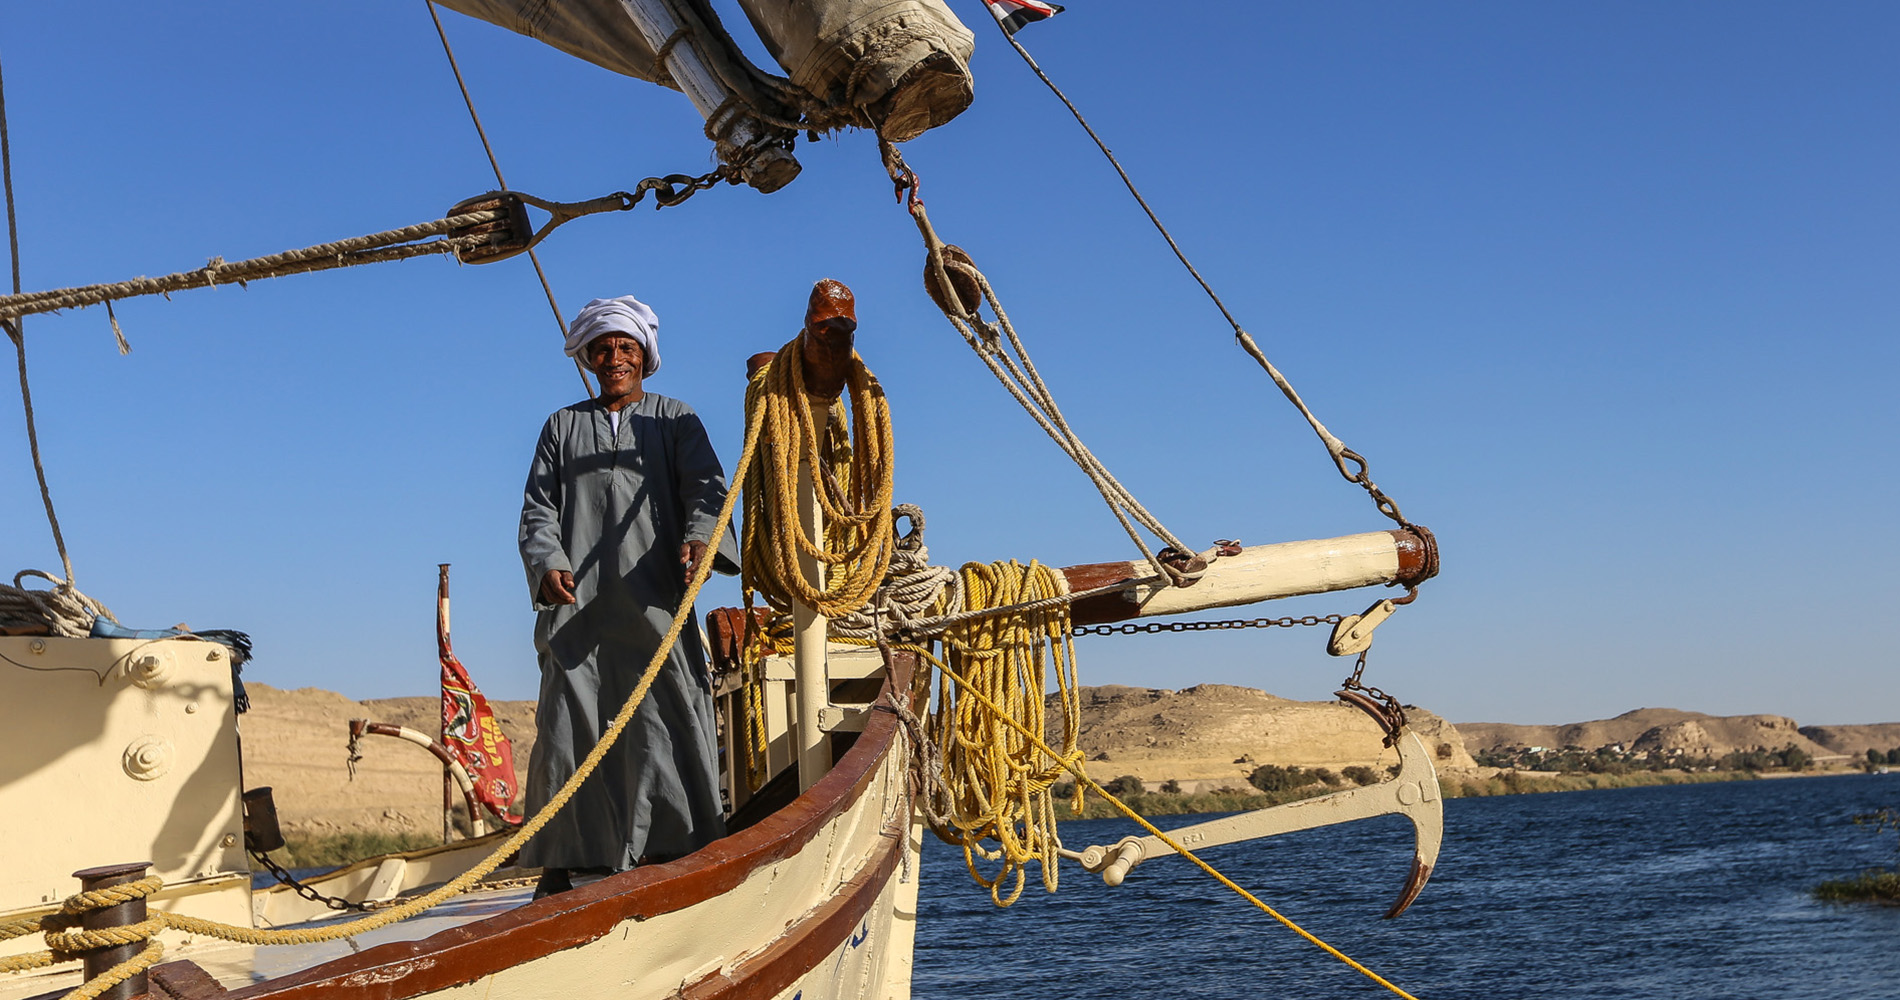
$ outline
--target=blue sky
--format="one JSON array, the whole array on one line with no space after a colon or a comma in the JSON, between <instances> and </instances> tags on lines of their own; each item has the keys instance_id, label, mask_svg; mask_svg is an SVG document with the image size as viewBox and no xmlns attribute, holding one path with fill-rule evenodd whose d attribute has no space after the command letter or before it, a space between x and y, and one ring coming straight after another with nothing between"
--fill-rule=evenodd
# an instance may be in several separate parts
<instances>
[{"instance_id":1,"label":"blue sky","mask_svg":"<svg viewBox=\"0 0 1900 1000\"><path fill-rule=\"evenodd\" d=\"M1444 547L1444 575L1381 631L1369 678L1455 720L1570 722L1652 705L1843 724L1900 719L1893 513L1900 246L1900 11L1888 4L1219 4L1190 19L1150 3L1081 0L1020 36L1104 134L1209 279L1319 413ZM579 393L526 260L473 268L430 259L122 303L117 312L135 352L119 357L102 309L28 321L30 359L46 461L81 585L131 624L246 628L257 637L256 680L370 697L431 691L434 564L454 563L456 647L490 695L532 698L531 616L513 539L520 484L541 419ZM26 287L36 289L165 272L429 220L493 181L420 3L6 5L0 19ZM976 0L952 0L978 38L975 106L907 147L940 232L975 253L1086 441L1185 539L1266 542L1384 528L1230 336L1080 131L1002 42ZM563 305L634 292L659 311L665 368L648 386L699 408L728 462L738 451L743 359L792 335L812 280L836 276L858 292L862 352L891 393L899 438L899 497L926 507L935 562L1033 557L1057 565L1127 558L1130 547L1086 484L1004 394L920 292L921 248L863 133L800 146L804 175L780 194L718 189L678 208L579 220L552 237L542 254ZM495 27L443 14L510 182L540 196L573 201L711 164L696 114L679 94L613 75ZM1217 681L1324 699L1345 671L1315 630L1082 640L1083 681L1168 687ZM0 566L55 568L12 391L0 409ZM1356 611L1381 594L1368 591L1269 604L1245 615Z\"/></svg>"}]
</instances>

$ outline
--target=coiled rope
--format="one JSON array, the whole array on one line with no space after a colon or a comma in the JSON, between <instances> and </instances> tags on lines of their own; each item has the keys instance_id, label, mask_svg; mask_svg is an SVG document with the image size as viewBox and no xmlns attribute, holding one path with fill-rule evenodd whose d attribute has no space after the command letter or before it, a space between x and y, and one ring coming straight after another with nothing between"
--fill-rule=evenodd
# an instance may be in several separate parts
<instances>
[{"instance_id":1,"label":"coiled rope","mask_svg":"<svg viewBox=\"0 0 1900 1000\"><path fill-rule=\"evenodd\" d=\"M887 577L867 606L831 620L827 629L833 638L872 640L891 634L909 634L935 608L964 611L960 574L949 567L932 565L924 540L925 516L919 505L905 503L893 508L893 530L897 519L909 521L910 529L896 538Z\"/></svg>"},{"instance_id":2,"label":"coiled rope","mask_svg":"<svg viewBox=\"0 0 1900 1000\"><path fill-rule=\"evenodd\" d=\"M146 942L140 953L66 994L63 1000L91 1000L124 981L156 964L163 954L163 945L154 936L165 926L164 914L157 914L135 924L90 930L78 926L84 914L145 898L163 887L163 880L155 875L124 884L81 892L67 898L58 912L48 915L13 919L0 924L0 941L43 931L49 950L0 958L0 972L26 971L80 958L84 951Z\"/></svg>"},{"instance_id":3,"label":"coiled rope","mask_svg":"<svg viewBox=\"0 0 1900 1000\"><path fill-rule=\"evenodd\" d=\"M923 656L955 685L960 700L972 701L988 712L991 720L1009 729L1025 744L1041 754L1044 759L1060 761L1060 766L1074 775L1078 786L1100 796L1122 814L1214 879L1305 940L1404 1000L1418 1000L1414 996L1293 921L1229 878L1157 827L1115 795L1088 776L1079 755L1070 755L1055 749L1005 702L992 694L993 684L963 672L919 646L902 646L907 650ZM908 715L906 708L892 703L900 716ZM929 759L927 747L918 757Z\"/></svg>"},{"instance_id":4,"label":"coiled rope","mask_svg":"<svg viewBox=\"0 0 1900 1000\"><path fill-rule=\"evenodd\" d=\"M1075 659L1067 605L1057 604L1043 610L976 618L948 628L942 636L948 664L941 673L935 709L924 726L930 741L941 749L932 764L941 779L925 783L926 812L937 837L962 849L969 872L1001 908L1015 903L1025 889L1027 862L1039 860L1046 891L1058 890L1060 847L1052 786L1065 769L1081 770ZM965 603L974 607L1007 606L1066 593L1064 575L1039 563L965 564L960 574ZM1063 734L1060 753L1024 740L1019 731L1046 732L1047 671L1053 658ZM965 697L951 679L953 674L983 692L984 698ZM986 875L977 864L978 857L1003 863L995 875ZM1071 807L1081 808L1080 784Z\"/></svg>"},{"instance_id":5,"label":"coiled rope","mask_svg":"<svg viewBox=\"0 0 1900 1000\"><path fill-rule=\"evenodd\" d=\"M756 591L782 612L799 603L827 618L841 617L864 606L886 578L896 546L892 528L893 442L888 401L873 375L854 351L846 378L851 430L847 435L840 404L831 404L823 427L806 390L802 350L806 334L802 332L751 378L746 397L748 423L763 422L765 434L757 462L745 467L746 518L744 526L742 580L748 603ZM808 476L824 517L823 538L810 537L799 515L800 472ZM798 563L801 556L817 560L826 570L822 587L807 580Z\"/></svg>"}]
</instances>

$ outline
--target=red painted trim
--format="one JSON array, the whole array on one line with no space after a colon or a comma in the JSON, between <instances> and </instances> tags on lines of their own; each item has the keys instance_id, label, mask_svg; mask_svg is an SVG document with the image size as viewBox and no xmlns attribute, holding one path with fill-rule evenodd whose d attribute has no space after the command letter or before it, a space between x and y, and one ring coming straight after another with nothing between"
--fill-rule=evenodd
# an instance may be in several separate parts
<instances>
[{"instance_id":1,"label":"red painted trim","mask_svg":"<svg viewBox=\"0 0 1900 1000\"><path fill-rule=\"evenodd\" d=\"M899 728L895 714L881 706L873 710L859 739L829 773L792 803L752 827L714 843L691 856L667 864L639 868L478 921L446 930L419 941L389 943L307 969L219 995L227 1000L355 998L359 1000L402 1000L466 983L605 936L627 921L644 919L690 907L736 888L755 870L798 853L832 819L860 800L893 746ZM900 653L885 692L908 691L912 657Z\"/></svg>"}]
</instances>

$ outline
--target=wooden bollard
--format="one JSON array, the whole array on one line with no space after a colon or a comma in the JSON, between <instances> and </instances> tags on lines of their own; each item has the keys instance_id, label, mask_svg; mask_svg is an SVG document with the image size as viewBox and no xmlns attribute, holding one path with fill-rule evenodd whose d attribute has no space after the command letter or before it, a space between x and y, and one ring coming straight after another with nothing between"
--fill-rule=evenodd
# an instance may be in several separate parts
<instances>
[{"instance_id":1,"label":"wooden bollard","mask_svg":"<svg viewBox=\"0 0 1900 1000\"><path fill-rule=\"evenodd\" d=\"M84 913L81 917L81 928L91 930L127 926L143 922L148 917L146 899L139 899ZM81 881L82 889L88 891L109 888L137 881L146 876L150 862L104 866L78 871L72 874ZM135 942L86 952L83 959L84 977L88 982L145 950L145 944ZM101 993L100 1000L127 1000L149 992L147 973L141 972Z\"/></svg>"}]
</instances>

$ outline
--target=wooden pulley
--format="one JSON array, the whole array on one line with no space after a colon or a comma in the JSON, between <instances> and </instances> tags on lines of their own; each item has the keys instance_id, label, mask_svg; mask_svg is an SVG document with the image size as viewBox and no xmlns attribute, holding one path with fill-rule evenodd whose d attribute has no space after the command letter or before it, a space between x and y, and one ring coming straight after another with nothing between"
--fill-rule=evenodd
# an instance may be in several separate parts
<instances>
[{"instance_id":1,"label":"wooden pulley","mask_svg":"<svg viewBox=\"0 0 1900 1000\"><path fill-rule=\"evenodd\" d=\"M947 273L957 296L959 307L953 309L944 296L937 275L936 263L927 255L923 273L925 290L942 311L959 315L974 315L983 302L980 286L976 279L973 259L961 248L953 244L943 244L941 252L943 269Z\"/></svg>"},{"instance_id":2,"label":"wooden pulley","mask_svg":"<svg viewBox=\"0 0 1900 1000\"><path fill-rule=\"evenodd\" d=\"M466 264L477 264L497 261L520 254L531 246L534 235L523 199L514 192L499 191L477 196L458 203L447 212L448 217L486 211L501 211L506 213L506 218L451 230L450 237L486 236L488 241L457 251L458 260Z\"/></svg>"}]
</instances>

